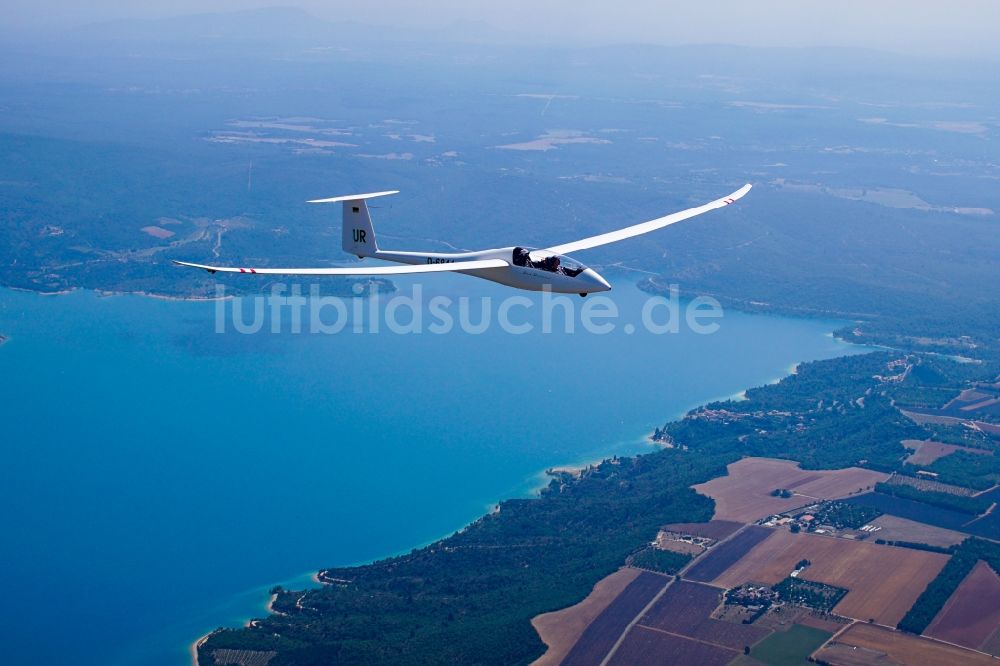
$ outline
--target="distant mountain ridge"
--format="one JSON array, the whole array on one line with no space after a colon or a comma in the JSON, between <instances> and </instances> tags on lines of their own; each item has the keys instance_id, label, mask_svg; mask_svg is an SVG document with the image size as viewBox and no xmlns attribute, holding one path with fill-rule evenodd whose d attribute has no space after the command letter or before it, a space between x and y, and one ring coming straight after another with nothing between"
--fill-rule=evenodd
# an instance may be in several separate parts
<instances>
[{"instance_id":1,"label":"distant mountain ridge","mask_svg":"<svg viewBox=\"0 0 1000 666\"><path fill-rule=\"evenodd\" d=\"M71 30L67 35L70 39L82 41L117 41L159 44L170 42L186 44L204 44L219 43L298 44L317 41L343 41L354 43L377 41L406 42L486 43L499 44L525 43L530 40L529 36L499 29L484 21L458 21L434 29L409 29L390 26L381 26L354 21L329 21L294 7L271 7L260 9L190 14L164 18L136 19L118 19L93 23Z\"/></svg>"}]
</instances>

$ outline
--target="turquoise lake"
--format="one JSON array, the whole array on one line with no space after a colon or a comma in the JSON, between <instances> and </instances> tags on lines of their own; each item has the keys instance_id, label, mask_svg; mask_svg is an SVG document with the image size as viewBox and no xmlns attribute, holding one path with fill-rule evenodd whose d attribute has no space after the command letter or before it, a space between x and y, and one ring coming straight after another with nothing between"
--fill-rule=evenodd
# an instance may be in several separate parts
<instances>
[{"instance_id":1,"label":"turquoise lake","mask_svg":"<svg viewBox=\"0 0 1000 666\"><path fill-rule=\"evenodd\" d=\"M263 331L253 335L215 332L216 304L78 292L54 297L0 289L0 333L11 337L0 349L0 400L4 424L0 492L3 521L2 583L6 610L0 633L7 663L188 664L190 642L217 626L235 626L263 613L271 585L304 585L319 567L357 563L408 550L451 533L505 498L530 495L540 487L548 467L654 450L645 437L656 427L709 400L723 398L786 375L797 362L859 352L829 335L839 322L725 312L714 335L699 335L682 324L678 333L624 332L622 323L638 321L646 296L624 277L611 275L619 326L607 335L538 331L516 336L493 326L481 334L340 333L332 335ZM476 313L480 296L498 303L512 291L459 275L422 280L425 297L470 295ZM522 320L540 307L538 294L519 294L534 303L511 318ZM414 283L399 280L402 293Z\"/></svg>"}]
</instances>

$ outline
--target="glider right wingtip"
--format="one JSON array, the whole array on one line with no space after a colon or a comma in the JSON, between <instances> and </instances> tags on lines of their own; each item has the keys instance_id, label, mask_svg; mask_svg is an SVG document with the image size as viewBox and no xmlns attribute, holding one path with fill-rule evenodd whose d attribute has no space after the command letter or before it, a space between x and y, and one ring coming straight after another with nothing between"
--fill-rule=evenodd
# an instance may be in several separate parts
<instances>
[{"instance_id":1,"label":"glider right wingtip","mask_svg":"<svg viewBox=\"0 0 1000 666\"><path fill-rule=\"evenodd\" d=\"M719 201L726 205L732 204L746 195L752 188L752 184L748 183L745 185Z\"/></svg>"}]
</instances>

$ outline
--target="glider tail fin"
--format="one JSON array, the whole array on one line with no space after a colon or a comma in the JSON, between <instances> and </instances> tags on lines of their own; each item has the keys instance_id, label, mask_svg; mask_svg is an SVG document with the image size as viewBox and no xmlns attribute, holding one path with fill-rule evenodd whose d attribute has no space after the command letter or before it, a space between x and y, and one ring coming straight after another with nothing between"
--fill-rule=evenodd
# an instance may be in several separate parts
<instances>
[{"instance_id":1,"label":"glider tail fin","mask_svg":"<svg viewBox=\"0 0 1000 666\"><path fill-rule=\"evenodd\" d=\"M343 202L342 247L345 252L361 257L375 256L379 251L367 204L367 199L390 194L395 194L395 191L366 194L352 195L310 201L310 203L328 203Z\"/></svg>"},{"instance_id":2,"label":"glider tail fin","mask_svg":"<svg viewBox=\"0 0 1000 666\"><path fill-rule=\"evenodd\" d=\"M365 199L343 201L342 247L344 251L359 257L374 256L378 251L375 234Z\"/></svg>"}]
</instances>

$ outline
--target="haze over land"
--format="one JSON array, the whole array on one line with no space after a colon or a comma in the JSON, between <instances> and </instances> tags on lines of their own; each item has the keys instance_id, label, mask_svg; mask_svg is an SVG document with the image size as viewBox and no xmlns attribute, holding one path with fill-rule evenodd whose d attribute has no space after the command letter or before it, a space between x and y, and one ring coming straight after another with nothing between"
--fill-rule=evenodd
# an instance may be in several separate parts
<instances>
[{"instance_id":1,"label":"haze over land","mask_svg":"<svg viewBox=\"0 0 1000 666\"><path fill-rule=\"evenodd\" d=\"M324 2L317 0L277 3L272 0L215 0L209 11L227 12L285 6L301 9L328 21L368 23L400 37L409 34L419 39L421 31L470 43L506 42L557 45L600 45L642 43L671 45L690 44L727 44L774 47L862 47L925 56L1000 57L993 29L1000 20L1000 9L991 0L956 0L945 4L931 0L887 0L873 5L862 0L849 0L833 4L798 2L794 0L765 0L749 3L738 0L713 0L698 3L639 0L613 6L603 2L587 2L515 0L499 4L482 0L465 1L445 0L417 4L400 0L376 0L364 3ZM5 17L8 29L30 29L42 32L107 20L164 18L207 11L205 4L188 0L136 4L122 0L97 0L84 5L66 0L10 0Z\"/></svg>"}]
</instances>

